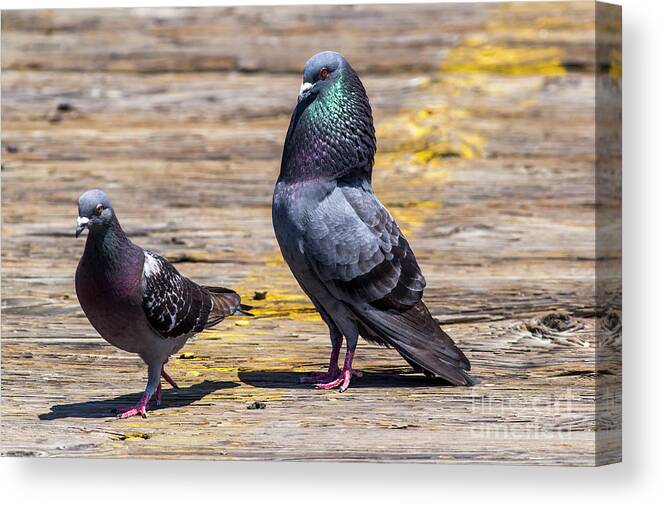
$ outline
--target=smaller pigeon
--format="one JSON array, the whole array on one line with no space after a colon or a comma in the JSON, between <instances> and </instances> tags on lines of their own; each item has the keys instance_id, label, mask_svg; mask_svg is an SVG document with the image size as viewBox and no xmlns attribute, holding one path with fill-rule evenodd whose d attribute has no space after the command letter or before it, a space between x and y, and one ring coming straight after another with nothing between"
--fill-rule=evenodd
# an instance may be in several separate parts
<instances>
[{"instance_id":1,"label":"smaller pigeon","mask_svg":"<svg viewBox=\"0 0 661 506\"><path fill-rule=\"evenodd\" d=\"M179 387L163 368L171 355L179 351L190 337L221 322L225 317L235 315L251 315L246 312L251 307L241 304L238 293L226 288L200 286L180 274L170 262L153 252L144 250L130 241L122 229L109 199L104 192L95 189L85 192L79 199L76 238L87 228L89 232L84 251L77 268L75 282L77 297L85 314L92 325L107 342L123 350L138 354L148 366L148 382L143 396L135 406L118 410L120 418L127 418L138 414L145 418L149 401L156 394L157 405L161 400L161 375L174 389Z\"/></svg>"}]
</instances>

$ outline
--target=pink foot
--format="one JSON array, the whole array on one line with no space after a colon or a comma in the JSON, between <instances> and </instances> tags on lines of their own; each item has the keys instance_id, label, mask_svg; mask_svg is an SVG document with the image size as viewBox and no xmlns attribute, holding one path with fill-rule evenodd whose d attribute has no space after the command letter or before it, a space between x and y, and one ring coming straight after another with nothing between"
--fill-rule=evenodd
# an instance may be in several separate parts
<instances>
[{"instance_id":1,"label":"pink foot","mask_svg":"<svg viewBox=\"0 0 661 506\"><path fill-rule=\"evenodd\" d=\"M322 389L326 390L336 388L339 386L339 391L342 392L346 391L349 386L352 375L360 377L364 374L361 371L349 369L344 369L340 372L339 376L332 380L327 382L318 383L314 386L318 389Z\"/></svg>"},{"instance_id":2,"label":"pink foot","mask_svg":"<svg viewBox=\"0 0 661 506\"><path fill-rule=\"evenodd\" d=\"M335 368L331 368L328 372L322 373L312 373L308 375L300 377L299 380L300 383L324 383L334 381L341 373L340 369L336 366Z\"/></svg>"},{"instance_id":3,"label":"pink foot","mask_svg":"<svg viewBox=\"0 0 661 506\"><path fill-rule=\"evenodd\" d=\"M332 368L327 372L323 373L319 372L300 377L299 380L300 383L312 383L316 384L321 383L329 383L334 381L342 376L342 372L337 365L334 369ZM351 374L357 377L363 377L363 372L359 370L355 369L351 369Z\"/></svg>"},{"instance_id":4,"label":"pink foot","mask_svg":"<svg viewBox=\"0 0 661 506\"><path fill-rule=\"evenodd\" d=\"M142 403L142 401L134 407L124 408L119 408L116 410L118 413L118 418L125 419L133 416L140 415L144 418L147 418L147 413L146 411L147 405Z\"/></svg>"},{"instance_id":5,"label":"pink foot","mask_svg":"<svg viewBox=\"0 0 661 506\"><path fill-rule=\"evenodd\" d=\"M118 418L123 419L138 415L140 415L144 418L147 418L147 407L150 399L151 398L144 394L138 404L132 407L124 408L118 408L115 410L118 414Z\"/></svg>"}]
</instances>

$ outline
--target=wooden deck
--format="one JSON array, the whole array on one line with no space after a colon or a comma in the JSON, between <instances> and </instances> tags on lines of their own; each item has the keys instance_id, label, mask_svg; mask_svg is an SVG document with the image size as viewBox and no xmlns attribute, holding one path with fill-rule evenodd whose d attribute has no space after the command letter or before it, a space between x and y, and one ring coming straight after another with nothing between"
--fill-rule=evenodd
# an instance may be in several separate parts
<instances>
[{"instance_id":1,"label":"wooden deck","mask_svg":"<svg viewBox=\"0 0 661 506\"><path fill-rule=\"evenodd\" d=\"M170 458L522 463L588 465L619 460L621 419L619 254L616 240L598 256L595 175L595 89L617 101L621 68L617 48L604 51L595 62L595 4L471 4L404 6L157 9L2 12L2 453L10 455ZM368 372L345 393L318 391L297 383L299 373L324 369L329 351L328 333L281 259L270 224L270 201L286 129L307 57L322 49L339 49L360 72L374 108L379 147L374 175L376 190L406 232L427 277L426 302L435 317L466 352L481 383L473 388L452 388L414 374L396 352L360 342L355 364ZM94 332L77 303L72 278L84 241L73 239L77 195L94 186L108 191L124 227L136 242L177 262L177 269L201 283L234 286L255 309L256 319L232 319L192 340L168 367L183 389L164 391L164 403L146 419L115 420L110 410L137 400L146 382L146 369L138 358L111 347ZM604 11L602 23L614 32L619 31L619 11ZM606 290L595 280L597 259L611 277ZM606 70L606 86L595 86L595 69ZM619 130L606 131L615 146Z\"/></svg>"}]
</instances>

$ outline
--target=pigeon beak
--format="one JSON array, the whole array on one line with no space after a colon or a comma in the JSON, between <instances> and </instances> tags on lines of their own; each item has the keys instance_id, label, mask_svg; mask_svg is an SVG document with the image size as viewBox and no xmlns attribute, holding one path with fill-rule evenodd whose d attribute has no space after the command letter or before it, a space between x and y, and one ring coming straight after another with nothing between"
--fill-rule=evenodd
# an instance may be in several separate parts
<instances>
[{"instance_id":1,"label":"pigeon beak","mask_svg":"<svg viewBox=\"0 0 661 506\"><path fill-rule=\"evenodd\" d=\"M75 233L75 237L78 238L82 232L86 229L89 222L89 219L85 217L78 217L77 220L77 225Z\"/></svg>"},{"instance_id":2,"label":"pigeon beak","mask_svg":"<svg viewBox=\"0 0 661 506\"><path fill-rule=\"evenodd\" d=\"M302 100L308 95L310 91L314 86L314 84L308 82L304 82L301 86L299 91L298 100L299 103Z\"/></svg>"}]
</instances>

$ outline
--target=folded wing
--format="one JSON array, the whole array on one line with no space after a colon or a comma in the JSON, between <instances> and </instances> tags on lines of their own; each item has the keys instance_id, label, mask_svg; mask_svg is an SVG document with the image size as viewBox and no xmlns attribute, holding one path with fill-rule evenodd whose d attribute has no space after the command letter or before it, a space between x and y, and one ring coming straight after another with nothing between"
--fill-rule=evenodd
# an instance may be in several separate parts
<instances>
[{"instance_id":1,"label":"folded wing","mask_svg":"<svg viewBox=\"0 0 661 506\"><path fill-rule=\"evenodd\" d=\"M241 310L239 295L230 289L200 286L180 274L172 264L162 257L152 252L145 251L145 256L142 279L143 296L142 305L146 317L153 329L163 337L168 338L195 333L217 324L225 318Z\"/></svg>"},{"instance_id":2,"label":"folded wing","mask_svg":"<svg viewBox=\"0 0 661 506\"><path fill-rule=\"evenodd\" d=\"M305 232L303 248L316 273L336 297L348 303L370 303L376 307L405 309L414 305L421 300L425 284L425 280L409 245L393 218L378 200L367 183L360 186L339 185L309 214L304 225Z\"/></svg>"},{"instance_id":3,"label":"folded wing","mask_svg":"<svg viewBox=\"0 0 661 506\"><path fill-rule=\"evenodd\" d=\"M313 271L334 297L346 303L356 317L361 335L370 340L396 348L404 358L418 368L440 376L455 384L472 384L474 380L464 371L470 369L470 363L448 335L439 328L422 301L425 281L414 254L394 219L376 197L367 182L356 184L340 184L323 199L306 217L301 247Z\"/></svg>"}]
</instances>

